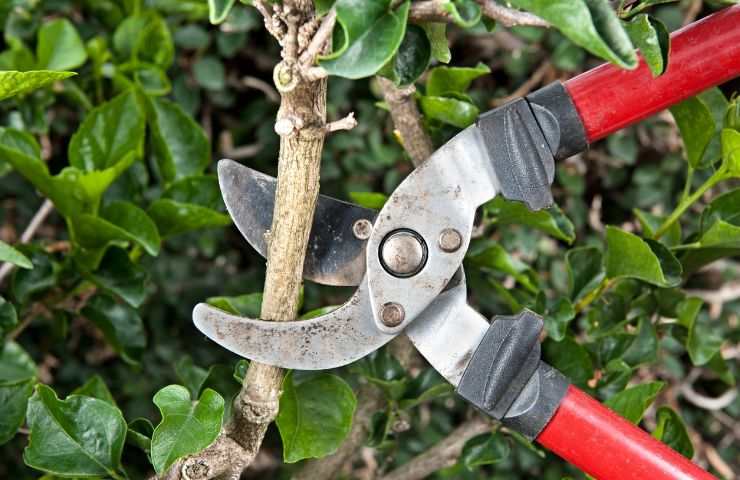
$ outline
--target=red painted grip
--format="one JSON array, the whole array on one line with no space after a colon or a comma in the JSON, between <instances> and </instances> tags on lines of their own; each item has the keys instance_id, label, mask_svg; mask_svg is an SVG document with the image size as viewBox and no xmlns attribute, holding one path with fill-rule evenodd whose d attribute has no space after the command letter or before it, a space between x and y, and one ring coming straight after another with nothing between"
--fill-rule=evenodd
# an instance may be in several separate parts
<instances>
[{"instance_id":1,"label":"red painted grip","mask_svg":"<svg viewBox=\"0 0 740 480\"><path fill-rule=\"evenodd\" d=\"M642 58L637 69L628 72L607 63L573 78L564 84L573 99L585 127L589 143L598 140L615 131L645 118L704 90L740 75L740 4L725 9L687 26L671 35L671 48L667 70L662 76L654 78Z\"/></svg>"},{"instance_id":2,"label":"red painted grip","mask_svg":"<svg viewBox=\"0 0 740 480\"><path fill-rule=\"evenodd\" d=\"M570 386L557 411L536 440L542 445L598 480L707 480L715 478L669 447L655 439L639 428L610 410L577 388Z\"/></svg>"}]
</instances>

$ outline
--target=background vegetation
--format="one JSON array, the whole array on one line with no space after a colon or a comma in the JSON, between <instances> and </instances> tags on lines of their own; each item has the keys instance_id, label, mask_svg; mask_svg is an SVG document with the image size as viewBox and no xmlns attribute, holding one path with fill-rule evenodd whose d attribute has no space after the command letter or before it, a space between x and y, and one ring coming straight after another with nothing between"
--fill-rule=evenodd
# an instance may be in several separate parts
<instances>
[{"instance_id":1,"label":"background vegetation","mask_svg":"<svg viewBox=\"0 0 740 480\"><path fill-rule=\"evenodd\" d=\"M10 0L0 3L0 168L1 228L0 372L0 478L75 477L140 478L181 474L177 467L212 443L229 421L248 363L205 339L191 323L191 308L202 300L244 315L259 317L265 264L230 224L219 195L214 159L232 157L258 170L276 175L281 94L273 84L273 69L287 51L271 38L289 23L262 22L272 4L216 0ZM558 166L554 193L559 206L536 215L497 199L482 208L475 240L466 260L471 302L487 317L532 308L547 318L543 355L576 384L722 478L733 478L737 468L739 402L736 389L740 304L740 110L737 79L616 134ZM336 16L333 53L309 63L305 75L329 76L326 110L334 126L324 142L321 163L321 192L376 208L421 159L484 111L557 79L566 79L607 59L627 69L636 65L634 46L641 47L655 76L666 69L667 33L730 2L662 1L510 2L528 14L488 1L388 2L315 1L317 13ZM346 368L321 373L293 372L283 381L279 415L243 478L423 478L583 478L583 474L511 432L484 421L402 340ZM305 316L342 303L352 291L305 283L299 312ZM411 139L400 120L412 118L424 125L420 135ZM420 116L395 116L409 102L417 104ZM311 39L326 15L296 34ZM370 54L354 57L346 53L353 48ZM425 12L420 4L443 9Z\"/></svg>"}]
</instances>

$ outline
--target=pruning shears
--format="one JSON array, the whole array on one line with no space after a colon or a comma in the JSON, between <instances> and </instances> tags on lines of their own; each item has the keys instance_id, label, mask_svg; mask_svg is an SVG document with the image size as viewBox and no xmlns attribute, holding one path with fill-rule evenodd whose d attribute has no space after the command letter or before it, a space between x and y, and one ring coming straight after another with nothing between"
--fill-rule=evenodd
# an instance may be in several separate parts
<instances>
[{"instance_id":1,"label":"pruning shears","mask_svg":"<svg viewBox=\"0 0 740 480\"><path fill-rule=\"evenodd\" d=\"M456 388L457 393L486 414L539 443L597 479L708 479L714 477L570 384L565 376L540 359L541 317L527 310L513 316L497 316L490 323L467 303L463 259L470 242L476 208L499 195L537 210L551 205L555 162L585 150L591 143L701 91L740 75L740 5L724 9L673 34L668 70L655 79L644 61L630 72L605 64L563 83L557 82L480 116L477 122L446 143L402 182L379 212L321 195L318 202L304 267L304 278L327 285L358 286L354 294L344 305L319 317L304 321L272 322L235 316L206 304L196 305L193 315L196 326L218 344L245 357L281 367L308 370L335 368L356 361L404 332L429 363ZM228 211L246 240L264 257L267 249L264 235L271 226L276 180L227 159L218 164L219 182Z\"/></svg>"}]
</instances>

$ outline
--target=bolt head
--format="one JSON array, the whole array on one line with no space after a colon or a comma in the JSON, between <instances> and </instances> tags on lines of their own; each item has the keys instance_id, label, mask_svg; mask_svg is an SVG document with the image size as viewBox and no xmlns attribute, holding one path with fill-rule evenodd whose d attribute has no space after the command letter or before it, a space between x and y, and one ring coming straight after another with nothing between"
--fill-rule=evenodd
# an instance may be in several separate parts
<instances>
[{"instance_id":1,"label":"bolt head","mask_svg":"<svg viewBox=\"0 0 740 480\"><path fill-rule=\"evenodd\" d=\"M358 219L353 225L352 229L355 237L360 240L365 240L369 238L372 232L373 225L369 220L365 219Z\"/></svg>"},{"instance_id":2,"label":"bolt head","mask_svg":"<svg viewBox=\"0 0 740 480\"><path fill-rule=\"evenodd\" d=\"M397 277L410 277L417 274L424 267L427 257L427 252L426 245L421 237L413 231L407 230L395 230L386 236L380 246L380 259L383 266L389 273Z\"/></svg>"},{"instance_id":3,"label":"bolt head","mask_svg":"<svg viewBox=\"0 0 740 480\"><path fill-rule=\"evenodd\" d=\"M390 327L396 327L402 323L405 317L405 312L403 308L400 304L394 302L390 302L383 305L381 312L381 320L385 326Z\"/></svg>"},{"instance_id":4,"label":"bolt head","mask_svg":"<svg viewBox=\"0 0 740 480\"><path fill-rule=\"evenodd\" d=\"M438 241L439 248L443 251L449 253L455 252L461 248L463 241L462 235L456 229L448 228L443 230L440 234Z\"/></svg>"}]
</instances>

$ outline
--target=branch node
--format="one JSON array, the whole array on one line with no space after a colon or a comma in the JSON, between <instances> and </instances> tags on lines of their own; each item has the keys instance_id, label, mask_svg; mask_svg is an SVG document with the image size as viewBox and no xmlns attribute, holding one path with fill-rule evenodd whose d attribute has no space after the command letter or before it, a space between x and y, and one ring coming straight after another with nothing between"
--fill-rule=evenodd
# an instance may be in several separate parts
<instances>
[{"instance_id":1,"label":"branch node","mask_svg":"<svg viewBox=\"0 0 740 480\"><path fill-rule=\"evenodd\" d=\"M317 66L311 67L305 69L302 74L303 78L308 81L316 81L328 77L329 74L323 67Z\"/></svg>"},{"instance_id":2,"label":"branch node","mask_svg":"<svg viewBox=\"0 0 740 480\"><path fill-rule=\"evenodd\" d=\"M277 416L279 408L279 398L276 398L264 401L259 401L246 398L241 399L240 411L243 416L248 422L261 425L271 423Z\"/></svg>"},{"instance_id":3,"label":"branch node","mask_svg":"<svg viewBox=\"0 0 740 480\"><path fill-rule=\"evenodd\" d=\"M273 80L278 92L285 93L293 91L296 87L299 81L299 76L295 74L295 69L293 64L282 61L276 65L273 71Z\"/></svg>"},{"instance_id":4,"label":"branch node","mask_svg":"<svg viewBox=\"0 0 740 480\"><path fill-rule=\"evenodd\" d=\"M181 474L184 480L202 480L208 478L210 471L210 467L206 461L195 457L191 457L184 462L181 470Z\"/></svg>"},{"instance_id":5,"label":"branch node","mask_svg":"<svg viewBox=\"0 0 740 480\"><path fill-rule=\"evenodd\" d=\"M275 132L280 136L289 136L304 128L304 121L300 117L289 115L278 118L275 124Z\"/></svg>"}]
</instances>

